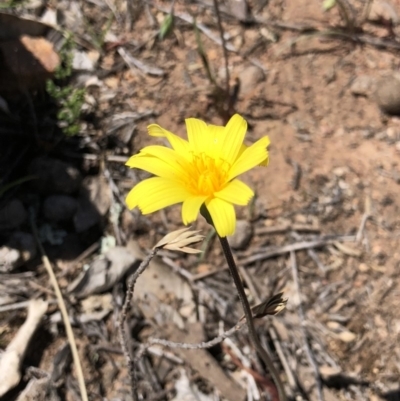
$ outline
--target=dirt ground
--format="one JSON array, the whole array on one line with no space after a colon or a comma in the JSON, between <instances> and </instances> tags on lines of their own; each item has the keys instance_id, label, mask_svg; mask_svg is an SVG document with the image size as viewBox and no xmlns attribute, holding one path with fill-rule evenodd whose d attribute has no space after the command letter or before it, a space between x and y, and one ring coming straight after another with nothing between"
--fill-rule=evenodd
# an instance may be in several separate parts
<instances>
[{"instance_id":1,"label":"dirt ground","mask_svg":"<svg viewBox=\"0 0 400 401\"><path fill-rule=\"evenodd\" d=\"M256 321L261 340L270 351L291 400L400 400L400 165L400 117L384 111L387 102L394 102L400 116L400 61L399 0L372 2L369 16L363 19L364 2L342 1L326 13L320 1L251 1L249 15L240 11L245 2L231 0L220 4L223 27L227 35L230 87L239 90L232 109L249 121L248 144L267 134L271 139L269 167L255 168L243 178L257 193L249 207L236 208L241 227L231 241L237 245L234 251L251 304L283 291L288 300L286 309L278 315ZM36 92L29 98L42 104L33 111L38 114L36 132L22 132L22 137L1 134L3 186L30 173L40 178L3 192L0 185L0 239L5 247L16 232L32 233L27 210L34 206L41 240L53 265L71 317L90 400L131 400L129 378L118 335L118 320L125 293L125 277L164 234L182 227L179 205L148 216L126 210L123 196L148 173L126 169L124 161L144 146L158 142L147 135L146 125L155 122L184 138L184 118L196 117L217 125L225 124L226 96L217 98L201 58L192 19L197 19L203 51L219 86L224 88L226 73L215 10L212 3L175 1L173 28L162 41L157 34L171 8L171 2L155 1L129 11L125 2L91 2L61 1L33 10L26 6L6 11L18 14L29 12L37 18L47 10L57 10L59 27L72 31L77 50L95 59L92 69L74 72L72 85L86 85L80 134L71 138L52 130L43 109L43 97ZM206 222L201 219L192 226L206 235L202 256L189 256L163 251L139 279L127 325L133 352L152 337L191 343L206 341L235 325L243 315L218 242ZM244 328L211 350L179 350L155 346L137 362L141 399L152 400L276 400L276 393L263 364L257 359ZM39 297L50 301L45 317L33 337L21 366L23 381L0 400L81 400L68 349L65 331L39 249L33 246L32 254L13 268L0 269L0 346L4 351L26 318L26 301ZM64 177L49 178L42 172L57 169L56 160L76 170L79 177L68 191L50 183ZM26 216L17 226L7 223L5 207L17 198ZM61 194L71 198L72 209L66 218L53 217L69 208L54 209L51 197ZM21 395L28 383L47 376L46 388L38 397ZM16 119L22 119L23 101L8 100ZM26 152L7 175L8 166L19 150ZM84 270L89 284L71 285ZM340 11L342 4L350 6L351 25Z\"/></svg>"}]
</instances>

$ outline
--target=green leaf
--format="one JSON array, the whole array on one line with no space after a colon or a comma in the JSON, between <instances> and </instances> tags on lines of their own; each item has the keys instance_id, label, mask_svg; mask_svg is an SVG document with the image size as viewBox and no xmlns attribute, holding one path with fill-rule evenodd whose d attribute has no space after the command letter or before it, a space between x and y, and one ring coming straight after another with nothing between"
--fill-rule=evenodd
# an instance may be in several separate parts
<instances>
[{"instance_id":1,"label":"green leaf","mask_svg":"<svg viewBox=\"0 0 400 401\"><path fill-rule=\"evenodd\" d=\"M159 33L159 39L162 40L172 31L174 22L174 18L173 14L168 14L164 19L161 25Z\"/></svg>"}]
</instances>

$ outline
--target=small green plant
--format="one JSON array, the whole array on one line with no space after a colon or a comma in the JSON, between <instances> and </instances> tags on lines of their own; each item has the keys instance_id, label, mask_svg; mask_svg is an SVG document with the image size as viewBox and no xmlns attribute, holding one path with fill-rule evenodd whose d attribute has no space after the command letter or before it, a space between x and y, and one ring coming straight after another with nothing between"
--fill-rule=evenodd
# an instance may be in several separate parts
<instances>
[{"instance_id":1,"label":"small green plant","mask_svg":"<svg viewBox=\"0 0 400 401\"><path fill-rule=\"evenodd\" d=\"M54 80L47 81L46 88L47 92L56 102L59 108L57 115L58 122L64 133L71 136L79 133L80 128L79 121L81 113L81 109L84 102L85 93L85 89L75 88L65 83L72 73L72 64L73 54L72 52L74 45L71 35L68 35L60 51L61 62L55 74Z\"/></svg>"},{"instance_id":2,"label":"small green plant","mask_svg":"<svg viewBox=\"0 0 400 401\"><path fill-rule=\"evenodd\" d=\"M16 8L25 4L26 2L27 1L13 0L7 0L9 1L2 2L0 5L0 9L3 10Z\"/></svg>"}]
</instances>

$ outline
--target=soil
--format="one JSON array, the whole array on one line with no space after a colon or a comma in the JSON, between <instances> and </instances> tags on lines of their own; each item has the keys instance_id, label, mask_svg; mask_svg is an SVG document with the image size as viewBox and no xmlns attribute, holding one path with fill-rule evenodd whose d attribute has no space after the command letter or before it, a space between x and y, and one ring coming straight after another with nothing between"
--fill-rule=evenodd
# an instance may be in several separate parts
<instances>
[{"instance_id":1,"label":"soil","mask_svg":"<svg viewBox=\"0 0 400 401\"><path fill-rule=\"evenodd\" d=\"M249 279L244 280L252 303L282 291L289 298L286 310L257 324L270 348L287 389L291 387L275 345L266 334L272 323L297 383L289 391L294 399L317 399L316 378L320 378L325 400L400 400L400 314L400 126L400 117L386 114L379 108L375 94L381 78L392 77L399 69L400 33L396 25L365 21L355 28L347 26L337 6L325 13L319 1L251 1L251 10L259 22L239 22L230 8L234 1L221 5L223 27L236 51L229 52L230 88L241 83L233 110L249 121L247 139L250 144L266 134L271 139L269 167L256 168L243 177L258 194L250 207L237 209L238 218L251 222L254 234L245 248L235 251L236 260L247 270ZM193 16L219 38L214 8L206 2L177 2L174 7L175 21L173 29L162 42L154 34L165 15L160 9L170 9L171 3L157 2L135 11L132 30L126 30L123 22L126 11L120 4L110 28L115 40L107 39L102 47L98 64L89 75L98 77L102 84L88 87L84 130L75 138L65 140L73 152L63 152L62 144L47 136L27 158L48 156L59 158L78 167L83 177L109 172L120 193L119 204L130 188L148 174L130 170L110 156L127 157L155 141L147 135L146 125L154 122L175 133L185 137L184 119L193 116L218 125L224 124L226 115L220 112L228 100L215 97L215 86L210 82L199 54L194 28L178 17L185 14ZM123 211L116 231L107 201L106 209L97 228L77 233L73 222L52 225L67 232L63 245L45 245L64 293L85 264L90 264L98 250L78 258L79 254L102 236L122 234L119 244L123 246L134 239L144 249L150 249L163 235L182 226L179 205L149 216ZM124 292L120 283L113 288L102 292L114 293L114 311L91 326L74 326L91 400L129 400L129 381L124 358L118 351L117 318ZM218 321L223 321L228 329L242 316L218 242L211 240L203 260L190 256L174 257L174 261L194 275L204 275L201 281L228 301L232 317L222 316L218 309L208 310L202 321L206 338L211 339L218 331ZM55 355L66 339L63 327L47 320L32 340L23 369L33 366L51 372ZM36 288L22 278L18 302L39 296L53 298L45 270L37 256L7 275L33 272ZM157 378L152 391L160 399L175 399L178 370L159 358L146 358ZM298 283L294 281L290 254L286 252L269 259L246 263L247 258L269 248L329 237L335 239L311 250L296 251ZM222 47L202 33L201 40L211 71L220 86L224 88L226 75ZM153 316L151 323L143 311L134 310L131 328L135 341L145 341L148 335L163 337L166 332ZM24 310L0 312L0 345L4 348L15 335L25 316ZM81 6L87 21L97 33L105 27L110 9L93 2ZM191 382L211 398L220 390L204 374L196 372L188 358L183 365ZM124 142L122 129L113 129L114 117L124 112L144 113L134 123L133 136ZM212 348L213 360L232 377L243 368L231 361L224 347ZM163 73L127 67L117 49L124 45L139 60ZM12 194L27 205L35 193L35 202L44 202L45 195L33 185L20 187ZM233 339L252 362L252 370L267 375L250 350L245 330ZM61 379L57 394L64 400L79 399L76 385ZM87 52L95 49L81 25L75 32L79 48ZM185 323L190 321L170 294L170 299L161 302L174 307ZM365 36L381 40L380 46L363 43L356 38ZM26 384L27 378L19 387L1 400L14 400ZM310 347L319 373L315 376L304 342ZM211 231L203 220L192 225L206 235ZM80 301L68 298L70 310L81 311ZM362 3L350 2L360 22ZM257 381L264 400L273 393ZM400 0L392 0L393 10L400 10ZM104 344L115 350L108 352L97 351ZM58 308L51 304L47 316L52 316ZM390 42L399 45L397 50L384 45ZM326 32L334 30L343 34L327 36ZM6 244L12 229L2 236ZM142 390L150 401L151 392ZM364 79L362 89L355 85ZM20 165L16 171L27 174ZM29 223L22 228L29 232Z\"/></svg>"}]
</instances>

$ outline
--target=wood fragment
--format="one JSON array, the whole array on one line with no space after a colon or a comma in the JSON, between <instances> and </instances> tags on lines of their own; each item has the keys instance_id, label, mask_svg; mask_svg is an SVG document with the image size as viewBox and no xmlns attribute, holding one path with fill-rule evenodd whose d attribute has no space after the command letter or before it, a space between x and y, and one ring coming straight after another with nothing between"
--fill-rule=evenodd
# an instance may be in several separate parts
<instances>
[{"instance_id":1,"label":"wood fragment","mask_svg":"<svg viewBox=\"0 0 400 401\"><path fill-rule=\"evenodd\" d=\"M28 315L26 320L19 330L14 338L7 347L0 360L0 398L4 395L21 381L21 375L20 368L30 340L34 333L38 327L43 316L46 313L48 305L45 301L38 299L29 302L28 309Z\"/></svg>"},{"instance_id":2,"label":"wood fragment","mask_svg":"<svg viewBox=\"0 0 400 401\"><path fill-rule=\"evenodd\" d=\"M146 74L156 76L161 76L161 77L165 75L165 71L157 67L147 65L147 64L134 57L130 54L123 48L119 47L117 51L123 59L128 66L135 72L138 70Z\"/></svg>"},{"instance_id":3,"label":"wood fragment","mask_svg":"<svg viewBox=\"0 0 400 401\"><path fill-rule=\"evenodd\" d=\"M300 286L299 282L297 266L296 256L294 251L290 251L290 262L292 273L293 280L295 284L296 291L300 300L298 308L298 312L301 325L300 326L302 334L304 346L309 363L313 370L316 384L318 400L323 401L325 400L322 387L322 383L317 363L314 356L311 348L308 342L306 330L305 328L306 324L306 316L303 309L301 298Z\"/></svg>"}]
</instances>

